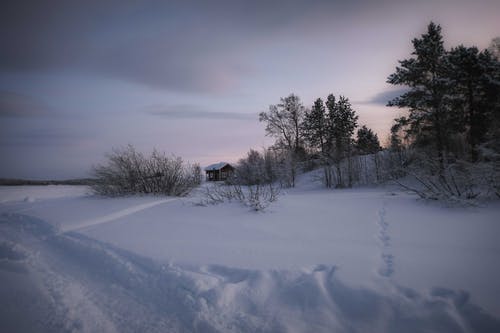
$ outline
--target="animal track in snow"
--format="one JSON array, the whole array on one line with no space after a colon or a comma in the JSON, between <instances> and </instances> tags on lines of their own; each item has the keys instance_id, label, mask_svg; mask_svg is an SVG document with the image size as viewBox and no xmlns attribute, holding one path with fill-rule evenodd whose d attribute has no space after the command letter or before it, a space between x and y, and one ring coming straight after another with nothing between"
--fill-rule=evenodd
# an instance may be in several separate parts
<instances>
[{"instance_id":1,"label":"animal track in snow","mask_svg":"<svg viewBox=\"0 0 500 333\"><path fill-rule=\"evenodd\" d=\"M378 212L378 217L377 224L379 231L377 237L380 243L381 251L381 264L377 271L380 276L385 277L391 277L394 272L394 257L391 251L391 238L389 234L389 225L385 218L386 215L385 204Z\"/></svg>"}]
</instances>

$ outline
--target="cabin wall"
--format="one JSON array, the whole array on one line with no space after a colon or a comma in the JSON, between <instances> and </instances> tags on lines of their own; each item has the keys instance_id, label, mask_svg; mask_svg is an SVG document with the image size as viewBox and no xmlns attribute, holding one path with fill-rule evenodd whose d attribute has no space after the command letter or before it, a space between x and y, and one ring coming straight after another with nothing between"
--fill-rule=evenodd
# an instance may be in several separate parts
<instances>
[{"instance_id":1,"label":"cabin wall","mask_svg":"<svg viewBox=\"0 0 500 333\"><path fill-rule=\"evenodd\" d=\"M234 172L234 168L230 166L226 165L226 166L222 168L219 170L210 170L206 171L206 180L209 181L223 181L228 179L230 175Z\"/></svg>"}]
</instances>

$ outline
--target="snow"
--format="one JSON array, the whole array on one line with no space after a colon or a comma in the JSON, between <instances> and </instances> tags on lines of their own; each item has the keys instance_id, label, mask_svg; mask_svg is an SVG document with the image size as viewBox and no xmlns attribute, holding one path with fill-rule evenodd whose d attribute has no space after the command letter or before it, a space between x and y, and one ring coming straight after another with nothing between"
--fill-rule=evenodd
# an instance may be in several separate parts
<instances>
[{"instance_id":1,"label":"snow","mask_svg":"<svg viewBox=\"0 0 500 333\"><path fill-rule=\"evenodd\" d=\"M109 199L90 195L86 187L46 187L0 188L0 331L81 331L132 332L136 331L163 332L403 332L469 332L500 331L500 267L497 262L500 257L500 203L492 202L482 207L453 208L417 200L415 196L389 188L361 188L345 190L324 190L308 178L302 176L296 189L289 190L264 212L252 212L236 203L204 207L197 205L199 198L174 198L147 196Z\"/></svg>"},{"instance_id":2,"label":"snow","mask_svg":"<svg viewBox=\"0 0 500 333\"><path fill-rule=\"evenodd\" d=\"M149 208L175 200L175 198L168 199L158 200L132 206L101 217L82 221L75 225L68 225L64 224L59 227L61 232L65 232L78 230L110 222L133 214Z\"/></svg>"},{"instance_id":3,"label":"snow","mask_svg":"<svg viewBox=\"0 0 500 333\"><path fill-rule=\"evenodd\" d=\"M88 194L92 191L86 186L55 185L48 185L46 186L0 186L0 204L10 202L23 201L32 202L40 200L59 198L77 197Z\"/></svg>"}]
</instances>

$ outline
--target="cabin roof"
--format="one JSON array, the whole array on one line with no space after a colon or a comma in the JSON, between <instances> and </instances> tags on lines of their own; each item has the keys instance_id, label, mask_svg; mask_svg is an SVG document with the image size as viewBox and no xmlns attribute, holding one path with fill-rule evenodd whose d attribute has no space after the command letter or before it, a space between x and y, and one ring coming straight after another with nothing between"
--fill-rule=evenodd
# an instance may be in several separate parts
<instances>
[{"instance_id":1,"label":"cabin roof","mask_svg":"<svg viewBox=\"0 0 500 333\"><path fill-rule=\"evenodd\" d=\"M212 164L208 166L203 170L208 171L214 171L219 170L223 168L227 165L229 165L229 163L225 162L221 162L213 164Z\"/></svg>"}]
</instances>

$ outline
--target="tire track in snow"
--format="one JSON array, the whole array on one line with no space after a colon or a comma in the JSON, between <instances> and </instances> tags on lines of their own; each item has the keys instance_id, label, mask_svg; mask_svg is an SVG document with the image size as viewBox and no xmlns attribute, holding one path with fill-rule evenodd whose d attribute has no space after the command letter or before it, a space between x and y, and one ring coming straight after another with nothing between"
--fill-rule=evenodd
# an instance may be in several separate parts
<instances>
[{"instance_id":1,"label":"tire track in snow","mask_svg":"<svg viewBox=\"0 0 500 333\"><path fill-rule=\"evenodd\" d=\"M82 221L72 225L62 225L60 228L60 232L63 233L83 229L89 227L107 223L118 219L153 207L162 204L170 202L177 200L177 198L168 198L170 199L165 199L146 203L138 205L133 206L104 216L92 219Z\"/></svg>"},{"instance_id":2,"label":"tire track in snow","mask_svg":"<svg viewBox=\"0 0 500 333\"><path fill-rule=\"evenodd\" d=\"M379 209L378 214L377 224L379 231L377 237L380 244L381 252L380 256L381 258L381 264L379 267L377 272L380 276L388 278L391 277L394 272L394 255L392 254L391 239L389 232L389 225L385 218L386 216L385 201L381 209Z\"/></svg>"}]
</instances>

